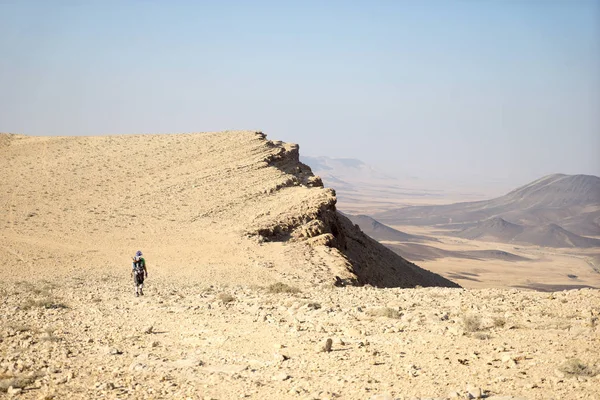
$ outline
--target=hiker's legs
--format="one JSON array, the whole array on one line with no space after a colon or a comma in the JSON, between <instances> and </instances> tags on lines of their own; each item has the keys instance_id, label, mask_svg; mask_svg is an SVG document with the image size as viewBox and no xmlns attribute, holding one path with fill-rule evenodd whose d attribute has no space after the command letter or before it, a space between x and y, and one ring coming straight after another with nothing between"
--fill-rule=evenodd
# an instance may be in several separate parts
<instances>
[{"instance_id":1,"label":"hiker's legs","mask_svg":"<svg viewBox=\"0 0 600 400\"><path fill-rule=\"evenodd\" d=\"M143 295L143 289L144 275L140 273L134 272L135 293L136 296L141 295Z\"/></svg>"},{"instance_id":2,"label":"hiker's legs","mask_svg":"<svg viewBox=\"0 0 600 400\"><path fill-rule=\"evenodd\" d=\"M143 295L144 279L144 273L142 272L141 271L138 277L139 287L140 296L141 295Z\"/></svg>"},{"instance_id":3,"label":"hiker's legs","mask_svg":"<svg viewBox=\"0 0 600 400\"><path fill-rule=\"evenodd\" d=\"M135 294L136 297L139 296L139 286L138 277L136 273L134 273L134 277L133 278L134 282Z\"/></svg>"}]
</instances>

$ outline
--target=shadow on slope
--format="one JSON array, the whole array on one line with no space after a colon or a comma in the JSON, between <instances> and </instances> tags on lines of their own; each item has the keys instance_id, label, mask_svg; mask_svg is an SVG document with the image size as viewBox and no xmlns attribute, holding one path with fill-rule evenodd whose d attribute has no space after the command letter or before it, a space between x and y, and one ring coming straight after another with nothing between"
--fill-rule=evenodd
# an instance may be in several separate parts
<instances>
[{"instance_id":1,"label":"shadow on slope","mask_svg":"<svg viewBox=\"0 0 600 400\"><path fill-rule=\"evenodd\" d=\"M395 252L405 258L412 261L428 261L443 258L454 258L476 260L499 260L511 262L522 261L528 261L531 259L500 250L482 250L460 251L450 251L427 245L410 243L385 244Z\"/></svg>"},{"instance_id":2,"label":"shadow on slope","mask_svg":"<svg viewBox=\"0 0 600 400\"><path fill-rule=\"evenodd\" d=\"M556 292L568 290L582 289L587 288L593 289L597 289L599 288L587 285L581 285L573 284L575 285L553 284L546 284L533 282L526 285L514 285L513 287L517 288L528 289L543 292Z\"/></svg>"}]
</instances>

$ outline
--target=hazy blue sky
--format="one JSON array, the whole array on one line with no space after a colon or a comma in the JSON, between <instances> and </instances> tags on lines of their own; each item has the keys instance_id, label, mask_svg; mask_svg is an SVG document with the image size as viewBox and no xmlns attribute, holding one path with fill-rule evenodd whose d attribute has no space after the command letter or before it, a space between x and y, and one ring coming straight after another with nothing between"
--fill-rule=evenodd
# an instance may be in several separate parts
<instances>
[{"instance_id":1,"label":"hazy blue sky","mask_svg":"<svg viewBox=\"0 0 600 400\"><path fill-rule=\"evenodd\" d=\"M300 143L302 154L357 158L394 173L446 179L489 179L523 183L553 172L600 174L600 1L524 1L498 0L474 1L211 1L0 1L0 131L36 135L88 135L206 131L230 129L261 129L271 138Z\"/></svg>"}]
</instances>

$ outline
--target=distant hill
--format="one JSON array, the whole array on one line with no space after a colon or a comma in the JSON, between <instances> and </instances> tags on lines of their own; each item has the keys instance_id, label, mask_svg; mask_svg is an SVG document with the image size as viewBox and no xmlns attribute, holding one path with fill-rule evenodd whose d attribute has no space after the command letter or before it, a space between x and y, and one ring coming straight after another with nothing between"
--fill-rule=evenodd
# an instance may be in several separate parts
<instances>
[{"instance_id":1,"label":"distant hill","mask_svg":"<svg viewBox=\"0 0 600 400\"><path fill-rule=\"evenodd\" d=\"M600 240L591 238L583 237L570 232L555 224L550 224L545 226L525 229L524 232L516 236L513 240L514 242L527 243L531 243L547 247L575 247L579 248L600 247Z\"/></svg>"},{"instance_id":2,"label":"distant hill","mask_svg":"<svg viewBox=\"0 0 600 400\"><path fill-rule=\"evenodd\" d=\"M576 247L581 248L596 247L600 247L600 240L577 235L555 224L550 224L537 227L522 226L508 222L498 216L481 222L476 225L455 233L455 236L472 240L492 241L510 243L516 243L533 244L546 247Z\"/></svg>"},{"instance_id":3,"label":"distant hill","mask_svg":"<svg viewBox=\"0 0 600 400\"><path fill-rule=\"evenodd\" d=\"M469 239L508 241L519 241L541 246L564 247L583 247L598 246L593 239L581 237L587 235L600 237L600 177L586 175L571 175L555 174L540 179L514 190L503 196L491 200L435 206L415 206L396 209L375 214L374 218L386 224L432 226L456 230L460 228L459 236Z\"/></svg>"},{"instance_id":4,"label":"distant hill","mask_svg":"<svg viewBox=\"0 0 600 400\"><path fill-rule=\"evenodd\" d=\"M516 261L524 261L530 259L499 250L481 250L451 251L438 248L421 242L441 242L437 239L432 237L409 234L389 227L368 216L362 215L351 215L341 213L370 237L379 241L394 242L383 244L404 258L413 262L432 260L442 258L483 259L489 260L493 259L507 261L511 262ZM502 221L495 221L496 225L503 226L513 225ZM521 228L515 235L523 231Z\"/></svg>"},{"instance_id":5,"label":"distant hill","mask_svg":"<svg viewBox=\"0 0 600 400\"><path fill-rule=\"evenodd\" d=\"M379 241L417 242L430 241L440 241L437 239L424 236L409 234L395 229L383 224L376 220L366 215L357 215L343 214L353 223L359 226L361 230L369 236Z\"/></svg>"},{"instance_id":6,"label":"distant hill","mask_svg":"<svg viewBox=\"0 0 600 400\"><path fill-rule=\"evenodd\" d=\"M467 228L456 235L462 238L473 240L510 241L516 236L523 232L524 228L522 226L508 222L500 217L494 217L483 221L472 227Z\"/></svg>"}]
</instances>

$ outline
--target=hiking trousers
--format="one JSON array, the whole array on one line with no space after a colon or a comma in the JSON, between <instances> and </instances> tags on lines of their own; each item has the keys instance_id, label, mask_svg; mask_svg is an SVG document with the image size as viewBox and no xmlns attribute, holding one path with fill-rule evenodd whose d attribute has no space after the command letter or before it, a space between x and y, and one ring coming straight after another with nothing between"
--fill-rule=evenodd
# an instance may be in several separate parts
<instances>
[{"instance_id":1,"label":"hiking trousers","mask_svg":"<svg viewBox=\"0 0 600 400\"><path fill-rule=\"evenodd\" d=\"M144 280L144 271L142 270L134 270L133 273L135 292L137 294L142 292Z\"/></svg>"}]
</instances>

